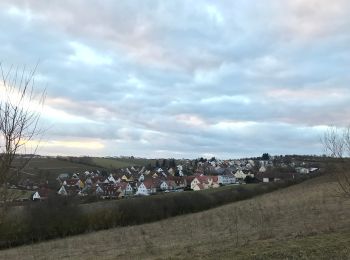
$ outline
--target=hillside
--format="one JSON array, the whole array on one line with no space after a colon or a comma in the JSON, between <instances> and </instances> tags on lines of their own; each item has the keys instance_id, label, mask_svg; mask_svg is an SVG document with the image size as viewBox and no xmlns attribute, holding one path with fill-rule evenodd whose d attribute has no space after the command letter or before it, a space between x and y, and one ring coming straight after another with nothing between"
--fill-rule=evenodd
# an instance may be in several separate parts
<instances>
[{"instance_id":1,"label":"hillside","mask_svg":"<svg viewBox=\"0 0 350 260\"><path fill-rule=\"evenodd\" d=\"M93 157L92 160L93 164L95 164L101 167L111 169L115 169L128 167L135 166L145 166L151 163L154 165L156 160L152 159L143 159L133 158L135 159L129 158L111 158Z\"/></svg>"},{"instance_id":2,"label":"hillside","mask_svg":"<svg viewBox=\"0 0 350 260\"><path fill-rule=\"evenodd\" d=\"M56 259L60 258L89 259L113 259L117 257L127 259L175 259L198 258L219 259L232 258L279 259L289 257L295 258L314 259L346 259L350 252L350 221L348 217L350 213L350 200L338 195L338 185L331 180L329 176L322 176L296 185L251 199L230 204L198 213L176 217L157 222L135 226L117 228L98 232L45 242L38 244L1 251L0 259Z\"/></svg>"},{"instance_id":3,"label":"hillside","mask_svg":"<svg viewBox=\"0 0 350 260\"><path fill-rule=\"evenodd\" d=\"M56 183L56 179L59 174L64 173L69 173L84 172L88 170L98 169L100 170L103 168L99 166L95 166L87 165L82 163L72 162L66 160L62 160L55 158L46 158L42 157L40 158L34 158L30 160L26 166L21 172L20 179L27 179L27 178L36 182L43 182L47 180L50 182Z\"/></svg>"}]
</instances>

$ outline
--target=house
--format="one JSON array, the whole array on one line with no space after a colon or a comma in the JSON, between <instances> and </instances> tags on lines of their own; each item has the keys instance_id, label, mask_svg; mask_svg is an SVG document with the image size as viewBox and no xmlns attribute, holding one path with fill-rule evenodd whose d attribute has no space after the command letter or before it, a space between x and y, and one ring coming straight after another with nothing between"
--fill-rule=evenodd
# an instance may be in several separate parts
<instances>
[{"instance_id":1,"label":"house","mask_svg":"<svg viewBox=\"0 0 350 260\"><path fill-rule=\"evenodd\" d=\"M255 178L262 182L266 183L271 182L276 182L286 180L290 180L295 178L295 173L290 173L272 172L265 172L261 173L258 173Z\"/></svg>"},{"instance_id":2,"label":"house","mask_svg":"<svg viewBox=\"0 0 350 260\"><path fill-rule=\"evenodd\" d=\"M141 195L145 196L150 195L150 194L147 188L144 184L143 182L138 186L137 191L135 195Z\"/></svg>"},{"instance_id":3,"label":"house","mask_svg":"<svg viewBox=\"0 0 350 260\"><path fill-rule=\"evenodd\" d=\"M38 191L36 191L32 196L32 200L34 201L41 200L41 197Z\"/></svg>"},{"instance_id":4,"label":"house","mask_svg":"<svg viewBox=\"0 0 350 260\"><path fill-rule=\"evenodd\" d=\"M104 192L102 197L105 198L115 198L120 197L118 196L122 193L120 191L119 193L117 186L113 185L108 185L104 186L103 190Z\"/></svg>"},{"instance_id":5,"label":"house","mask_svg":"<svg viewBox=\"0 0 350 260\"><path fill-rule=\"evenodd\" d=\"M57 193L60 195L67 196L68 194L63 184Z\"/></svg>"},{"instance_id":6,"label":"house","mask_svg":"<svg viewBox=\"0 0 350 260\"><path fill-rule=\"evenodd\" d=\"M167 180L170 181L174 181L175 185L175 189L182 189L186 188L187 184L187 179L185 177L175 176L168 176Z\"/></svg>"},{"instance_id":7,"label":"house","mask_svg":"<svg viewBox=\"0 0 350 260\"><path fill-rule=\"evenodd\" d=\"M220 187L220 185L218 181L219 177L218 179L218 176L209 176L208 180L208 184L211 186L208 188L216 188Z\"/></svg>"},{"instance_id":8,"label":"house","mask_svg":"<svg viewBox=\"0 0 350 260\"><path fill-rule=\"evenodd\" d=\"M168 170L168 174L172 176L176 175L175 174L175 172L173 168L169 168Z\"/></svg>"},{"instance_id":9,"label":"house","mask_svg":"<svg viewBox=\"0 0 350 260\"><path fill-rule=\"evenodd\" d=\"M78 180L76 179L68 179L64 181L63 184L65 186L71 187L69 186L75 186L79 184L77 184Z\"/></svg>"},{"instance_id":10,"label":"house","mask_svg":"<svg viewBox=\"0 0 350 260\"><path fill-rule=\"evenodd\" d=\"M87 186L91 186L92 185L92 181L91 178L87 178L85 181L85 185Z\"/></svg>"},{"instance_id":11,"label":"house","mask_svg":"<svg viewBox=\"0 0 350 260\"><path fill-rule=\"evenodd\" d=\"M183 166L182 165L178 165L177 168L179 175L180 176L184 176L183 171Z\"/></svg>"},{"instance_id":12,"label":"house","mask_svg":"<svg viewBox=\"0 0 350 260\"><path fill-rule=\"evenodd\" d=\"M157 192L157 191L160 186L160 184L161 180L159 179L146 179L143 183L147 189L149 193L149 194L153 194Z\"/></svg>"},{"instance_id":13,"label":"house","mask_svg":"<svg viewBox=\"0 0 350 260\"><path fill-rule=\"evenodd\" d=\"M190 186L193 191L194 189L197 185L201 184L201 182L199 178L197 177L195 177L191 182Z\"/></svg>"},{"instance_id":14,"label":"house","mask_svg":"<svg viewBox=\"0 0 350 260\"><path fill-rule=\"evenodd\" d=\"M235 174L234 173L234 177L238 180L244 180L246 178L246 174L241 170L237 170Z\"/></svg>"},{"instance_id":15,"label":"house","mask_svg":"<svg viewBox=\"0 0 350 260\"><path fill-rule=\"evenodd\" d=\"M168 186L168 190L173 190L178 189L177 184L174 182L176 181L168 180L166 182Z\"/></svg>"},{"instance_id":16,"label":"house","mask_svg":"<svg viewBox=\"0 0 350 260\"><path fill-rule=\"evenodd\" d=\"M176 182L171 180L167 180L165 181L161 181L160 186L160 190L164 191L175 190L177 187L176 183L174 183Z\"/></svg>"},{"instance_id":17,"label":"house","mask_svg":"<svg viewBox=\"0 0 350 260\"><path fill-rule=\"evenodd\" d=\"M235 176L231 175L219 175L218 178L218 183L221 185L227 185L232 184L236 182L236 180Z\"/></svg>"},{"instance_id":18,"label":"house","mask_svg":"<svg viewBox=\"0 0 350 260\"><path fill-rule=\"evenodd\" d=\"M297 173L303 174L307 174L311 171L307 168L301 167L296 167L295 169Z\"/></svg>"},{"instance_id":19,"label":"house","mask_svg":"<svg viewBox=\"0 0 350 260\"><path fill-rule=\"evenodd\" d=\"M92 183L100 184L104 182L105 180L105 178L101 176L95 176L91 179L92 181Z\"/></svg>"},{"instance_id":20,"label":"house","mask_svg":"<svg viewBox=\"0 0 350 260\"><path fill-rule=\"evenodd\" d=\"M247 176L254 178L254 174L253 174L248 171L245 172L241 170L237 170L237 171L234 175L234 176L237 182L238 181L244 181Z\"/></svg>"},{"instance_id":21,"label":"house","mask_svg":"<svg viewBox=\"0 0 350 260\"><path fill-rule=\"evenodd\" d=\"M141 174L138 179L139 182L143 182L145 178L146 177L142 174Z\"/></svg>"},{"instance_id":22,"label":"house","mask_svg":"<svg viewBox=\"0 0 350 260\"><path fill-rule=\"evenodd\" d=\"M168 185L166 181L162 181L160 185L160 189L163 191L168 190Z\"/></svg>"},{"instance_id":23,"label":"house","mask_svg":"<svg viewBox=\"0 0 350 260\"><path fill-rule=\"evenodd\" d=\"M187 188L191 188L191 184L194 179L196 176L192 176L194 175L190 176L185 176L184 179L185 177L186 186Z\"/></svg>"},{"instance_id":24,"label":"house","mask_svg":"<svg viewBox=\"0 0 350 260\"><path fill-rule=\"evenodd\" d=\"M117 187L117 191L121 193L120 196L129 196L133 195L133 189L131 185L129 184L131 183L122 182L120 183L115 187Z\"/></svg>"},{"instance_id":25,"label":"house","mask_svg":"<svg viewBox=\"0 0 350 260\"><path fill-rule=\"evenodd\" d=\"M103 195L104 194L104 190L101 188L99 184L96 184L96 190L95 191L96 195Z\"/></svg>"},{"instance_id":26,"label":"house","mask_svg":"<svg viewBox=\"0 0 350 260\"><path fill-rule=\"evenodd\" d=\"M124 174L121 178L121 180L126 181L126 182L129 181L128 177L125 175Z\"/></svg>"},{"instance_id":27,"label":"house","mask_svg":"<svg viewBox=\"0 0 350 260\"><path fill-rule=\"evenodd\" d=\"M259 172L266 172L266 167L263 165L259 168Z\"/></svg>"},{"instance_id":28,"label":"house","mask_svg":"<svg viewBox=\"0 0 350 260\"><path fill-rule=\"evenodd\" d=\"M203 176L198 176L193 179L191 183L191 189L194 190L195 190L195 187L200 184L205 188L203 189L214 188L215 188L219 186L218 181L218 177L216 176L209 176L201 175Z\"/></svg>"},{"instance_id":29,"label":"house","mask_svg":"<svg viewBox=\"0 0 350 260\"><path fill-rule=\"evenodd\" d=\"M114 178L112 174L110 174L108 178L107 178L109 183L114 183L115 185L116 181Z\"/></svg>"},{"instance_id":30,"label":"house","mask_svg":"<svg viewBox=\"0 0 350 260\"><path fill-rule=\"evenodd\" d=\"M197 184L195 184L192 189L192 190L197 191L206 189L205 188L205 186L203 184L199 183Z\"/></svg>"},{"instance_id":31,"label":"house","mask_svg":"<svg viewBox=\"0 0 350 260\"><path fill-rule=\"evenodd\" d=\"M80 189L83 189L85 185L84 185L83 181L79 179L76 184Z\"/></svg>"}]
</instances>

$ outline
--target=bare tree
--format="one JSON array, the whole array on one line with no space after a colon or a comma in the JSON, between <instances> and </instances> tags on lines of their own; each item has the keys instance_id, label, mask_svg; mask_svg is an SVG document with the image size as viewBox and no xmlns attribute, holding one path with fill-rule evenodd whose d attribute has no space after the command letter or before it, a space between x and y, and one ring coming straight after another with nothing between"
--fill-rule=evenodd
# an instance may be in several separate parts
<instances>
[{"instance_id":1,"label":"bare tree","mask_svg":"<svg viewBox=\"0 0 350 260\"><path fill-rule=\"evenodd\" d=\"M332 171L335 175L339 184L339 185L346 196L350 196L350 171L347 166L349 165L350 149L350 127L344 128L338 128L333 126L328 128L321 139L325 152L334 158L340 158L340 164Z\"/></svg>"},{"instance_id":2,"label":"bare tree","mask_svg":"<svg viewBox=\"0 0 350 260\"><path fill-rule=\"evenodd\" d=\"M45 91L40 91L39 95L34 90L35 83L34 78L37 66L31 70L27 70L25 67L21 68L12 66L5 71L1 63L0 64L1 75L0 90L0 204L0 222L10 200L9 185L11 181L25 166L31 158L27 156L23 159L24 156L19 156L20 153L26 154L30 148L30 154L34 155L38 145L33 146L30 142L41 134L38 124L41 115L41 111L45 96Z\"/></svg>"}]
</instances>

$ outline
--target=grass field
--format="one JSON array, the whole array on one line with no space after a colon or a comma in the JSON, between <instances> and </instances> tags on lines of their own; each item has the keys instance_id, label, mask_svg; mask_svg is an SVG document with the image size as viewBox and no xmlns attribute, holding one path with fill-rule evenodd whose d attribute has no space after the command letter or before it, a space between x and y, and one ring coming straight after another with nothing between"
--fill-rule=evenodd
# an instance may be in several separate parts
<instances>
[{"instance_id":1,"label":"grass field","mask_svg":"<svg viewBox=\"0 0 350 260\"><path fill-rule=\"evenodd\" d=\"M114 168L115 169L128 167L135 166L145 166L149 164L150 163L155 164L155 160L151 159L141 159L121 158L107 158L95 157L92 159L93 163L101 167L110 169Z\"/></svg>"},{"instance_id":2,"label":"grass field","mask_svg":"<svg viewBox=\"0 0 350 260\"><path fill-rule=\"evenodd\" d=\"M54 158L32 158L26 166L21 172L20 178L25 179L30 179L36 182L42 182L47 180L55 182L58 175L62 173L74 173L83 172L97 169L101 170L103 167L87 165L79 163L61 160Z\"/></svg>"},{"instance_id":3,"label":"grass field","mask_svg":"<svg viewBox=\"0 0 350 260\"><path fill-rule=\"evenodd\" d=\"M29 199L34 192L29 190L12 189L8 189L8 195L7 195L9 200L16 200ZM0 187L0 192L2 192L2 190Z\"/></svg>"},{"instance_id":4,"label":"grass field","mask_svg":"<svg viewBox=\"0 0 350 260\"><path fill-rule=\"evenodd\" d=\"M350 237L350 200L339 195L337 183L333 182L327 175L251 199L230 204L206 211L172 218L148 224L116 228L108 230L35 244L1 251L0 259L113 259L117 258L122 259L349 259Z\"/></svg>"},{"instance_id":5,"label":"grass field","mask_svg":"<svg viewBox=\"0 0 350 260\"><path fill-rule=\"evenodd\" d=\"M85 170L98 169L102 167L95 167L78 163L61 160L54 158L34 158L28 162L28 164L23 171L29 174L36 174L40 171L41 172L47 172L51 174L55 174L57 175L63 173L73 173L87 171Z\"/></svg>"}]
</instances>

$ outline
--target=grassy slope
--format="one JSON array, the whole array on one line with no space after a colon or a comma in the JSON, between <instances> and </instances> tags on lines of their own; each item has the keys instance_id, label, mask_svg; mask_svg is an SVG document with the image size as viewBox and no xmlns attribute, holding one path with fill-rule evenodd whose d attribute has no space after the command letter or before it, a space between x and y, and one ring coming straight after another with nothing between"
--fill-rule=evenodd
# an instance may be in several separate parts
<instances>
[{"instance_id":1,"label":"grassy slope","mask_svg":"<svg viewBox=\"0 0 350 260\"><path fill-rule=\"evenodd\" d=\"M55 158L33 158L28 164L25 168L24 171L31 174L37 174L40 172L44 173L46 172L52 174L71 173L76 172L80 172L92 169L100 168L99 167L95 167L83 164L77 163L61 160L59 160Z\"/></svg>"},{"instance_id":2,"label":"grassy slope","mask_svg":"<svg viewBox=\"0 0 350 260\"><path fill-rule=\"evenodd\" d=\"M108 158L94 157L93 159L93 163L102 167L111 169L112 168L116 169L134 166L145 166L149 164L150 163L155 164L155 160L151 159L139 159L119 158Z\"/></svg>"},{"instance_id":3,"label":"grassy slope","mask_svg":"<svg viewBox=\"0 0 350 260\"><path fill-rule=\"evenodd\" d=\"M117 258L132 259L188 259L192 258L211 259L311 259L348 259L350 243L350 200L337 195L337 184L324 177L310 180L298 185L293 186L251 199L230 204L202 212L176 217L153 223L135 226L117 228L48 242L1 251L0 258L5 259L57 259L61 258L88 259L113 259Z\"/></svg>"},{"instance_id":4,"label":"grassy slope","mask_svg":"<svg viewBox=\"0 0 350 260\"><path fill-rule=\"evenodd\" d=\"M101 167L95 166L91 166L79 163L72 162L61 160L54 158L32 158L23 170L23 173L21 177L25 179L28 178L37 182L47 180L55 182L58 175L62 173L71 173L84 172L87 170L102 169Z\"/></svg>"}]
</instances>

